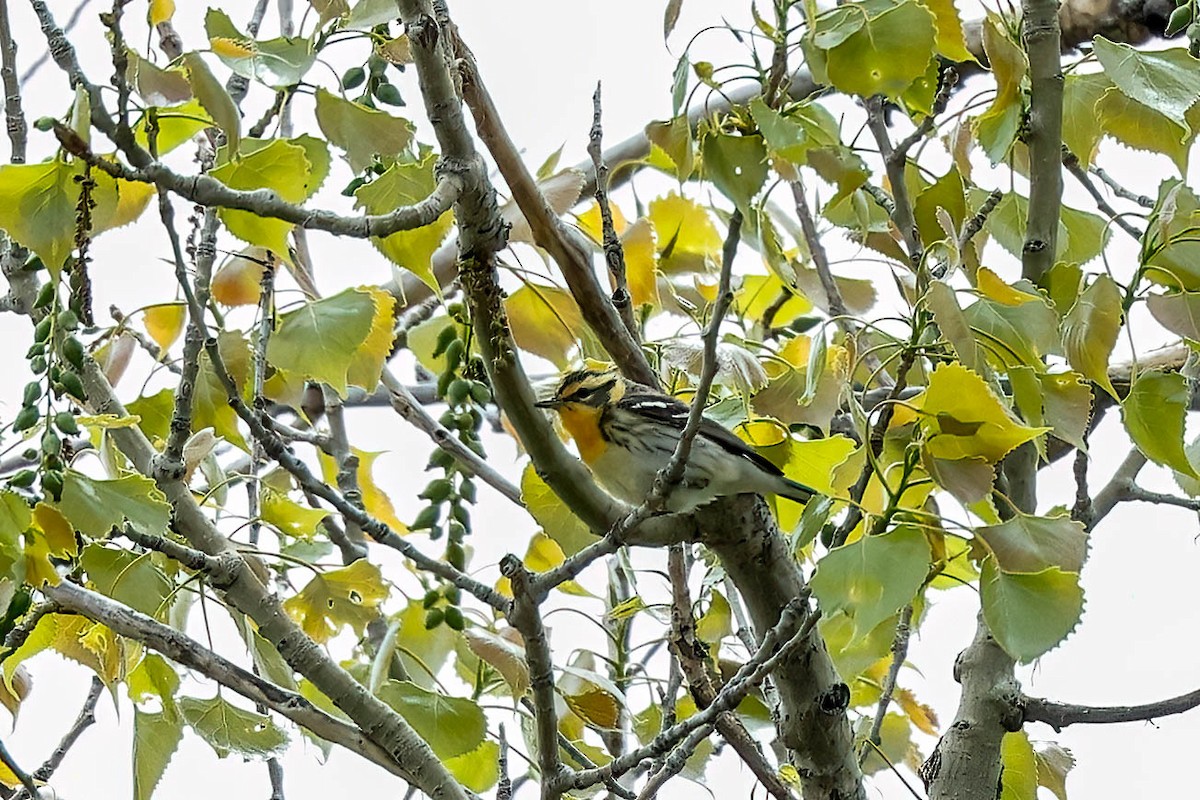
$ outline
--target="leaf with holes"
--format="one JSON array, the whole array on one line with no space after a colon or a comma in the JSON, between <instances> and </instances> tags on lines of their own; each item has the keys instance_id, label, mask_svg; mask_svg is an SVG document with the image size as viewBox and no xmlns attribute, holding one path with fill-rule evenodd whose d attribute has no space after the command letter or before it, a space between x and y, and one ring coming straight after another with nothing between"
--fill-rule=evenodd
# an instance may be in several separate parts
<instances>
[{"instance_id":1,"label":"leaf with holes","mask_svg":"<svg viewBox=\"0 0 1200 800\"><path fill-rule=\"evenodd\" d=\"M376 618L379 606L389 593L378 567L365 559L360 559L345 567L327 571L314 577L299 593L284 602L284 610L298 622L307 634L319 643L328 642L342 627L349 626L360 636L367 623Z\"/></svg>"},{"instance_id":2,"label":"leaf with holes","mask_svg":"<svg viewBox=\"0 0 1200 800\"><path fill-rule=\"evenodd\" d=\"M268 758L281 752L288 744L288 735L270 717L237 707L220 697L204 700L196 698L186 697L180 699L179 706L184 718L190 727L222 758L232 753L251 758Z\"/></svg>"}]
</instances>

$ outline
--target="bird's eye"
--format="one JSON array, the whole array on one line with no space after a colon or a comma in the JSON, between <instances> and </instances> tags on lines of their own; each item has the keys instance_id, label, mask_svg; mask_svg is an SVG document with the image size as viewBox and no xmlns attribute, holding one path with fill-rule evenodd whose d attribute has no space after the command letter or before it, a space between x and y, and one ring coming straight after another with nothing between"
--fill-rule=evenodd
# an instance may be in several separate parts
<instances>
[{"instance_id":1,"label":"bird's eye","mask_svg":"<svg viewBox=\"0 0 1200 800\"><path fill-rule=\"evenodd\" d=\"M591 387L587 388L581 388L576 390L573 394L571 399L576 400L583 400L593 395L596 391L596 387Z\"/></svg>"}]
</instances>

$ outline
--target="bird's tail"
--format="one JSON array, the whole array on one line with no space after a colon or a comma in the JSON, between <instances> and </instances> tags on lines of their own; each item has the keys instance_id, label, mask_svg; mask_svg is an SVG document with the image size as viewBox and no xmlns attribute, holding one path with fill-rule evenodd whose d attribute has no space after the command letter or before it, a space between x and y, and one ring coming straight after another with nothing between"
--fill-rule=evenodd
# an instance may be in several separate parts
<instances>
[{"instance_id":1,"label":"bird's tail","mask_svg":"<svg viewBox=\"0 0 1200 800\"><path fill-rule=\"evenodd\" d=\"M779 487L775 492L780 496L802 503L806 503L819 493L810 487L782 476L780 476L778 483Z\"/></svg>"}]
</instances>

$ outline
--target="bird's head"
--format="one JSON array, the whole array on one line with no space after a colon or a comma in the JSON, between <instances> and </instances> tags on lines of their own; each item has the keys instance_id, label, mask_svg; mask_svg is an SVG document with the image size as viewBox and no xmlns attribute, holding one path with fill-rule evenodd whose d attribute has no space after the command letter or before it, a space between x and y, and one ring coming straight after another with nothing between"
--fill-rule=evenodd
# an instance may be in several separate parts
<instances>
[{"instance_id":1,"label":"bird's head","mask_svg":"<svg viewBox=\"0 0 1200 800\"><path fill-rule=\"evenodd\" d=\"M558 385L552 398L537 402L537 407L563 411L582 411L586 409L598 410L620 399L625 390L623 381L615 370L604 371L585 369L571 372L564 376Z\"/></svg>"}]
</instances>

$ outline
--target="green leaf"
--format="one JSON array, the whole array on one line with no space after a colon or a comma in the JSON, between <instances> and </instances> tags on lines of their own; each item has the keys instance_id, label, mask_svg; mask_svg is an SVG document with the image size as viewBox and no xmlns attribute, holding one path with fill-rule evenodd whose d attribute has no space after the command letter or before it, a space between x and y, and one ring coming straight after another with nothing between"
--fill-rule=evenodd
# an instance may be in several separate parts
<instances>
[{"instance_id":1,"label":"green leaf","mask_svg":"<svg viewBox=\"0 0 1200 800\"><path fill-rule=\"evenodd\" d=\"M400 714L430 746L439 758L446 759L474 751L485 740L486 722L482 709L470 699L447 696L421 688L413 683L389 680L379 690L378 697Z\"/></svg>"},{"instance_id":2,"label":"green leaf","mask_svg":"<svg viewBox=\"0 0 1200 800\"><path fill-rule=\"evenodd\" d=\"M128 60L127 80L149 106L166 107L181 105L192 99L192 91L186 75L182 69L176 68L163 69L142 57L133 48L127 48Z\"/></svg>"},{"instance_id":3,"label":"green leaf","mask_svg":"<svg viewBox=\"0 0 1200 800\"><path fill-rule=\"evenodd\" d=\"M884 535L865 536L854 542L835 549L821 559L810 585L825 613L831 615L840 611L854 620L855 636L863 636L912 600L923 583L929 570L930 552L928 541L921 530L912 526L902 526Z\"/></svg>"},{"instance_id":4,"label":"green leaf","mask_svg":"<svg viewBox=\"0 0 1200 800\"><path fill-rule=\"evenodd\" d=\"M483 793L495 786L499 779L499 744L486 739L476 748L470 752L444 759L445 765L460 783L472 792Z\"/></svg>"},{"instance_id":5,"label":"green leaf","mask_svg":"<svg viewBox=\"0 0 1200 800\"><path fill-rule=\"evenodd\" d=\"M721 593L714 589L712 593L711 602L706 612L695 623L695 633L700 639L711 644L717 644L725 637L733 633L732 612L729 603Z\"/></svg>"},{"instance_id":6,"label":"green leaf","mask_svg":"<svg viewBox=\"0 0 1200 800\"><path fill-rule=\"evenodd\" d=\"M1081 74L1073 72L1065 77L1062 118L1064 143L1085 169L1091 165L1099 143L1105 131L1096 111L1097 102L1113 84L1103 73Z\"/></svg>"},{"instance_id":7,"label":"green leaf","mask_svg":"<svg viewBox=\"0 0 1200 800\"><path fill-rule=\"evenodd\" d=\"M1039 373L1028 366L1011 367L1008 373L1015 403L1027 423L1035 427L1050 426L1054 436L1086 452L1087 446L1084 437L1090 418L1092 399L1091 386L1077 373Z\"/></svg>"},{"instance_id":8,"label":"green leaf","mask_svg":"<svg viewBox=\"0 0 1200 800\"><path fill-rule=\"evenodd\" d=\"M795 166L806 164L809 150L819 147L837 147L840 143L836 121L828 111L818 103L806 101L788 107L786 116L766 105L761 98L756 97L749 103L749 108L773 158L781 159Z\"/></svg>"},{"instance_id":9,"label":"green leaf","mask_svg":"<svg viewBox=\"0 0 1200 800\"><path fill-rule=\"evenodd\" d=\"M402 646L397 648L395 656L405 667L412 681L429 690L437 684L434 677L445 664L460 637L455 631L444 625L429 630L424 626L425 608L418 597L392 618L401 622L397 640Z\"/></svg>"},{"instance_id":10,"label":"green leaf","mask_svg":"<svg viewBox=\"0 0 1200 800\"><path fill-rule=\"evenodd\" d=\"M978 342L987 354L989 361L1002 368L1025 365L1041 371L1045 369L1044 356L1061 353L1061 341L1058 332L1058 318L1050 304L1039 294L1029 301L1012 306L986 298L979 300L963 311L969 324L977 333Z\"/></svg>"},{"instance_id":11,"label":"green leaf","mask_svg":"<svg viewBox=\"0 0 1200 800\"><path fill-rule=\"evenodd\" d=\"M352 170L357 174L369 166L377 155L389 162L408 149L413 140L414 128L411 122L339 97L323 89L318 89L316 96L316 114L319 127L331 143L345 151ZM392 3L391 14L397 11Z\"/></svg>"},{"instance_id":12,"label":"green leaf","mask_svg":"<svg viewBox=\"0 0 1200 800\"><path fill-rule=\"evenodd\" d=\"M161 656L155 653L148 653L133 671L128 674L126 684L130 699L140 704L151 698L156 698L165 706L174 707L174 699L180 685L180 679L172 666Z\"/></svg>"},{"instance_id":13,"label":"green leaf","mask_svg":"<svg viewBox=\"0 0 1200 800\"><path fill-rule=\"evenodd\" d=\"M1008 574L1000 570L991 557L983 561L980 583L981 602L985 619L994 637L1007 653L1022 663L1029 663L1061 643L1075 628L1082 612L1084 598L1078 575L1052 567L1037 573Z\"/></svg>"},{"instance_id":14,"label":"green leaf","mask_svg":"<svg viewBox=\"0 0 1200 800\"><path fill-rule=\"evenodd\" d=\"M1036 800L1038 792L1038 772L1035 754L1027 733L1023 731L1004 733L1001 745L1001 759L1002 763L1000 800Z\"/></svg>"},{"instance_id":15,"label":"green leaf","mask_svg":"<svg viewBox=\"0 0 1200 800\"><path fill-rule=\"evenodd\" d=\"M939 210L944 211L949 217L955 231L960 229L967 216L966 190L963 179L957 168L952 167L945 175L919 192L914 203L914 215L923 241L929 244L946 239L949 235L943 228L938 218Z\"/></svg>"},{"instance_id":16,"label":"green leaf","mask_svg":"<svg viewBox=\"0 0 1200 800\"><path fill-rule=\"evenodd\" d=\"M1161 51L1142 51L1125 44L1117 44L1097 35L1093 41L1095 54L1110 79L1127 96L1163 114L1187 131L1191 130L1185 114L1200 97L1200 84L1194 79L1200 62L1188 54L1185 48L1177 48Z\"/></svg>"},{"instance_id":17,"label":"green leaf","mask_svg":"<svg viewBox=\"0 0 1200 800\"><path fill-rule=\"evenodd\" d=\"M288 736L270 717L234 706L220 697L204 700L185 696L178 701L183 717L196 733L210 745L219 757L223 758L232 752L251 758L266 758L278 754L288 744Z\"/></svg>"},{"instance_id":18,"label":"green leaf","mask_svg":"<svg viewBox=\"0 0 1200 800\"><path fill-rule=\"evenodd\" d=\"M283 37L262 41L256 41L249 39L237 29L224 11L210 7L205 18L205 29L216 54L235 73L249 79L255 79L275 90L297 85L314 63L317 56L312 41L302 37ZM230 40L248 51L249 55L242 56L226 54L219 45L222 39Z\"/></svg>"},{"instance_id":19,"label":"green leaf","mask_svg":"<svg viewBox=\"0 0 1200 800\"><path fill-rule=\"evenodd\" d=\"M1037 573L1051 567L1056 567L1065 572L1080 573L1087 554L1088 540L1083 525L1064 513L1046 518L1020 513L999 525L977 527L974 535L983 542L995 559L998 567L1006 573Z\"/></svg>"},{"instance_id":20,"label":"green leaf","mask_svg":"<svg viewBox=\"0 0 1200 800\"><path fill-rule=\"evenodd\" d=\"M1067 800L1065 782L1068 774L1075 765L1075 760L1070 750L1055 743L1045 742L1034 752L1037 771L1038 784L1048 789L1060 800Z\"/></svg>"},{"instance_id":21,"label":"green leaf","mask_svg":"<svg viewBox=\"0 0 1200 800\"><path fill-rule=\"evenodd\" d=\"M437 183L435 172L436 156L431 153L419 162L396 163L376 180L362 186L355 192L356 206L372 214L386 214L401 206L412 205L424 200L433 192ZM416 275L436 292L440 292L440 285L432 271L431 259L453 226L453 211L447 211L429 225L411 230L399 231L384 238L372 237L371 242L380 252L395 264Z\"/></svg>"},{"instance_id":22,"label":"green leaf","mask_svg":"<svg viewBox=\"0 0 1200 800\"><path fill-rule=\"evenodd\" d=\"M348 28L367 29L397 19L399 15L397 6L394 0L359 0L351 10L346 24Z\"/></svg>"},{"instance_id":23,"label":"green leaf","mask_svg":"<svg viewBox=\"0 0 1200 800\"><path fill-rule=\"evenodd\" d=\"M157 125L156 144L160 157L191 141L194 136L215 124L204 106L197 99L193 98L180 105L164 109L156 109L154 116ZM145 113L132 125L137 143L148 150L151 118L150 113Z\"/></svg>"},{"instance_id":24,"label":"green leaf","mask_svg":"<svg viewBox=\"0 0 1200 800\"><path fill-rule=\"evenodd\" d=\"M183 722L177 713L167 712L149 713L134 708L134 732L132 752L133 792L134 800L149 800L162 777L180 743L183 733Z\"/></svg>"},{"instance_id":25,"label":"green leaf","mask_svg":"<svg viewBox=\"0 0 1200 800\"><path fill-rule=\"evenodd\" d=\"M1030 441L1049 429L1028 427L1020 423L1002 403L989 386L979 375L956 363L946 363L938 366L929 377L928 386L924 393L910 402L924 411L920 421L926 430L928 452L935 457L943 459L981 458L995 464L1019 444Z\"/></svg>"},{"instance_id":26,"label":"green leaf","mask_svg":"<svg viewBox=\"0 0 1200 800\"><path fill-rule=\"evenodd\" d=\"M292 500L285 494L264 486L260 493L260 505L262 520L286 535L300 538L309 539L314 536L320 523L331 513L323 509L304 506Z\"/></svg>"},{"instance_id":27,"label":"green leaf","mask_svg":"<svg viewBox=\"0 0 1200 800\"><path fill-rule=\"evenodd\" d=\"M150 553L139 554L115 547L107 547L99 543L92 543L84 547L81 557L81 563L87 574L88 582L96 591L156 619L164 620L168 614L172 597L173 584L154 562Z\"/></svg>"},{"instance_id":28,"label":"green leaf","mask_svg":"<svg viewBox=\"0 0 1200 800\"><path fill-rule=\"evenodd\" d=\"M32 514L25 500L14 492L0 489L0 579L9 579L19 585L25 578L22 534L29 529L33 520Z\"/></svg>"},{"instance_id":29,"label":"green leaf","mask_svg":"<svg viewBox=\"0 0 1200 800\"><path fill-rule=\"evenodd\" d=\"M1191 291L1200 290L1200 238L1194 233L1200 226L1200 202L1192 191L1181 179L1169 179L1162 182L1156 204L1151 216L1143 246L1145 275L1151 281L1171 288Z\"/></svg>"},{"instance_id":30,"label":"green leaf","mask_svg":"<svg viewBox=\"0 0 1200 800\"><path fill-rule=\"evenodd\" d=\"M202 352L193 401L192 428L194 432L211 426L216 434L242 449L249 449L238 428L238 417L230 405L228 395L225 388L216 375L207 352ZM240 331L229 330L218 333L218 349L223 363L241 392L245 393L251 366L249 346Z\"/></svg>"},{"instance_id":31,"label":"green leaf","mask_svg":"<svg viewBox=\"0 0 1200 800\"><path fill-rule=\"evenodd\" d=\"M1108 242L1108 223L1101 217L1063 205L1062 209L1058 234L1057 260L1083 265L1101 254ZM1015 257L1020 258L1024 246L1025 228L1028 215L1028 199L1015 192L1008 192L989 217L985 227L1002 247Z\"/></svg>"},{"instance_id":32,"label":"green leaf","mask_svg":"<svg viewBox=\"0 0 1200 800\"><path fill-rule=\"evenodd\" d=\"M268 343L267 356L271 364L280 369L326 383L344 396L347 392L350 373L363 348L368 348L375 353L380 369L383 361L377 358L381 350L385 358L390 345L391 306L382 316L373 289L349 289L331 297L307 303L300 308L281 316L277 329ZM381 326L386 328L385 342L372 333ZM377 383L379 372L376 368L374 378Z\"/></svg>"},{"instance_id":33,"label":"green leaf","mask_svg":"<svg viewBox=\"0 0 1200 800\"><path fill-rule=\"evenodd\" d=\"M1196 131L1183 127L1166 115L1127 96L1114 87L1106 91L1094 108L1094 119L1106 133L1132 149L1160 153L1170 158L1182 174L1186 174L1191 146L1196 136Z\"/></svg>"},{"instance_id":34,"label":"green leaf","mask_svg":"<svg viewBox=\"0 0 1200 800\"><path fill-rule=\"evenodd\" d=\"M233 189L248 191L270 189L288 203L301 203L312 195L319 186L305 147L283 140L273 140L237 158L232 158L213 170L210 175ZM266 248L285 261L292 262L286 237L294 226L287 221L261 217L249 211L223 208L218 213L231 234L248 243Z\"/></svg>"},{"instance_id":35,"label":"green leaf","mask_svg":"<svg viewBox=\"0 0 1200 800\"><path fill-rule=\"evenodd\" d=\"M55 277L74 246L75 210L79 195L79 185L75 182L76 168L57 159L42 163L0 166L0 225L13 239L38 255L50 271Z\"/></svg>"},{"instance_id":36,"label":"green leaf","mask_svg":"<svg viewBox=\"0 0 1200 800\"><path fill-rule=\"evenodd\" d=\"M297 594L283 602L284 610L301 625L305 632L318 643L328 642L343 626L349 626L360 636L368 623L377 617L379 604L388 596L388 589L377 566L362 558L346 567L326 571L316 576Z\"/></svg>"},{"instance_id":37,"label":"green leaf","mask_svg":"<svg viewBox=\"0 0 1200 800\"><path fill-rule=\"evenodd\" d=\"M1147 297L1147 307L1155 319L1166 329L1182 337L1194 340L1200 340L1200 292L1179 292L1167 294L1152 294Z\"/></svg>"},{"instance_id":38,"label":"green leaf","mask_svg":"<svg viewBox=\"0 0 1200 800\"><path fill-rule=\"evenodd\" d=\"M761 136L743 136L729 135L717 132L707 132L701 140L702 168L705 177L709 180L745 214L749 215L749 202L761 189L766 179L768 171L766 147Z\"/></svg>"},{"instance_id":39,"label":"green leaf","mask_svg":"<svg viewBox=\"0 0 1200 800\"><path fill-rule=\"evenodd\" d=\"M194 96L220 129L226 134L226 154L237 155L240 145L240 114L236 106L221 82L216 78L199 54L192 52L181 57Z\"/></svg>"},{"instance_id":40,"label":"green leaf","mask_svg":"<svg viewBox=\"0 0 1200 800\"><path fill-rule=\"evenodd\" d=\"M986 375L986 364L969 323L959 304L954 290L945 282L937 280L931 282L925 297L925 303L932 313L939 330L953 348L963 365L975 372Z\"/></svg>"},{"instance_id":41,"label":"green leaf","mask_svg":"<svg viewBox=\"0 0 1200 800\"><path fill-rule=\"evenodd\" d=\"M86 536L96 539L105 538L114 527L120 527L126 522L143 533L151 535L165 535L172 509L152 479L137 474L111 480L93 479L75 470L68 470L65 474L62 498L57 507L76 529Z\"/></svg>"},{"instance_id":42,"label":"green leaf","mask_svg":"<svg viewBox=\"0 0 1200 800\"><path fill-rule=\"evenodd\" d=\"M975 120L977 136L992 165L1004 160L1015 141L1025 114L1026 103L1022 87L1029 69L1024 50L1009 35L1002 20L994 14L988 14L983 24L983 46L996 83L996 94L991 106Z\"/></svg>"},{"instance_id":43,"label":"green leaf","mask_svg":"<svg viewBox=\"0 0 1200 800\"><path fill-rule=\"evenodd\" d=\"M895 99L915 80L923 75L935 51L937 30L934 16L927 7L913 0L903 0L878 15L867 19L861 27L827 52L826 69L830 82L841 91L865 97L882 94Z\"/></svg>"},{"instance_id":44,"label":"green leaf","mask_svg":"<svg viewBox=\"0 0 1200 800\"><path fill-rule=\"evenodd\" d=\"M1190 399L1190 391L1187 380L1181 374L1149 371L1139 375L1122 404L1122 417L1127 431L1137 448L1151 460L1192 478L1200 478L1187 456L1184 446L1185 419Z\"/></svg>"},{"instance_id":45,"label":"green leaf","mask_svg":"<svg viewBox=\"0 0 1200 800\"><path fill-rule=\"evenodd\" d=\"M1107 274L1101 274L1080 296L1062 322L1062 340L1067 359L1073 369L1103 388L1116 399L1116 392L1108 376L1108 361L1122 325L1122 292Z\"/></svg>"},{"instance_id":46,"label":"green leaf","mask_svg":"<svg viewBox=\"0 0 1200 800\"><path fill-rule=\"evenodd\" d=\"M677 116L668 121L655 121L646 125L645 133L651 144L661 149L674 166L675 175L681 181L686 180L691 175L694 165L694 151L690 124L686 116Z\"/></svg>"},{"instance_id":47,"label":"green leaf","mask_svg":"<svg viewBox=\"0 0 1200 800\"><path fill-rule=\"evenodd\" d=\"M521 483L522 502L530 514L552 539L559 544L566 556L570 557L586 546L595 542L596 538L587 526L581 522L538 475L533 465L529 463L523 473Z\"/></svg>"},{"instance_id":48,"label":"green leaf","mask_svg":"<svg viewBox=\"0 0 1200 800\"><path fill-rule=\"evenodd\" d=\"M585 329L581 311L570 293L560 288L527 282L504 300L505 307L514 340L519 347L552 362L560 369L566 369Z\"/></svg>"}]
</instances>

